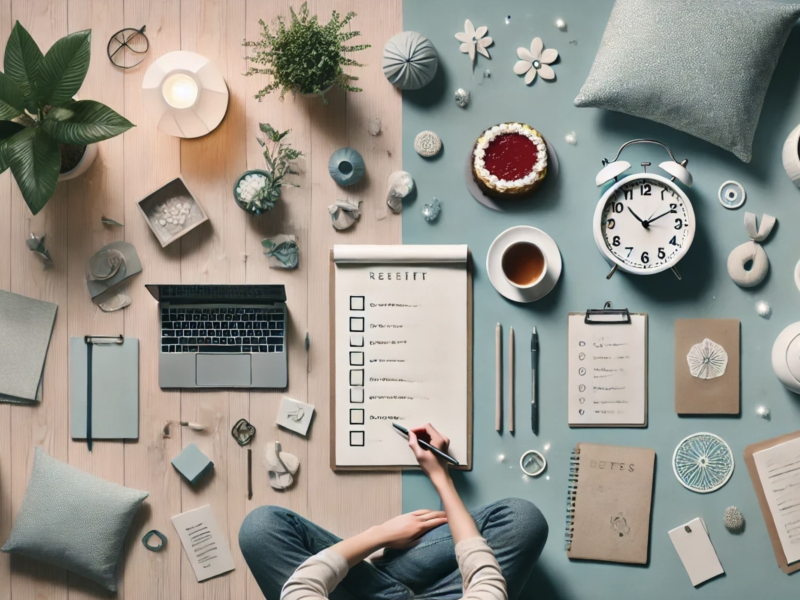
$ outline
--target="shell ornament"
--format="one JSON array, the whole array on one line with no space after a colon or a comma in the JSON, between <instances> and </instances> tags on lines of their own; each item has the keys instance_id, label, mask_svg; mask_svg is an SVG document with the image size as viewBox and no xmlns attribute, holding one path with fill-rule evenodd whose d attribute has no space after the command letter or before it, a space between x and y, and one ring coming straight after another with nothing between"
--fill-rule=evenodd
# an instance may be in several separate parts
<instances>
[{"instance_id":1,"label":"shell ornament","mask_svg":"<svg viewBox=\"0 0 800 600\"><path fill-rule=\"evenodd\" d=\"M691 435L683 439L676 448L673 457L673 469L676 477L683 486L690 490L700 493L707 493L712 492L724 486L731 477L734 467L734 461L732 453L726 442L714 434L702 432Z\"/></svg>"},{"instance_id":2,"label":"shell ornament","mask_svg":"<svg viewBox=\"0 0 800 600\"><path fill-rule=\"evenodd\" d=\"M707 380L719 377L725 373L728 362L728 357L727 353L723 347L715 342L706 338L701 343L693 345L687 356L687 360L690 372L694 377Z\"/></svg>"}]
</instances>

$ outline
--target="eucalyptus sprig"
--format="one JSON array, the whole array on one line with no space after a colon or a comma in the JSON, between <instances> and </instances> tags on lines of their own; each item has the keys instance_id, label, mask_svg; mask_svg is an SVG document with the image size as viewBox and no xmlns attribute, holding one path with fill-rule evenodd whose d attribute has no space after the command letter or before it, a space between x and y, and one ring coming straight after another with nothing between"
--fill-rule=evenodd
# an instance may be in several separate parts
<instances>
[{"instance_id":1,"label":"eucalyptus sprig","mask_svg":"<svg viewBox=\"0 0 800 600\"><path fill-rule=\"evenodd\" d=\"M272 81L254 96L259 99L279 88L282 101L287 91L304 94L318 94L325 102L324 94L333 84L347 91L358 92L363 90L351 84L359 78L344 72L343 66L365 66L345 55L370 48L368 44L346 45L346 42L360 35L359 31L342 31L357 14L349 12L342 19L337 11L333 11L330 21L324 25L320 24L316 15L311 16L305 1L297 12L290 6L290 22L280 15L273 23L273 30L262 20L258 20L262 28L260 41L245 41L244 45L255 49L252 56L247 57L251 64L245 75L265 74L272 76Z\"/></svg>"}]
</instances>

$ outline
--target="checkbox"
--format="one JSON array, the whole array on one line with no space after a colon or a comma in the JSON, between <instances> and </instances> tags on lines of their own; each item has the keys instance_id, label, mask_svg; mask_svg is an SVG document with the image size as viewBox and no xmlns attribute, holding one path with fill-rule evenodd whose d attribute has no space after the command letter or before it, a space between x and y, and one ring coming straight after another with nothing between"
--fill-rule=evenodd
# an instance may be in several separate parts
<instances>
[{"instance_id":1,"label":"checkbox","mask_svg":"<svg viewBox=\"0 0 800 600\"><path fill-rule=\"evenodd\" d=\"M359 387L355 388L350 388L350 403L364 403L364 387Z\"/></svg>"},{"instance_id":2,"label":"checkbox","mask_svg":"<svg viewBox=\"0 0 800 600\"><path fill-rule=\"evenodd\" d=\"M352 334L350 336L350 347L364 347L364 335Z\"/></svg>"},{"instance_id":3,"label":"checkbox","mask_svg":"<svg viewBox=\"0 0 800 600\"><path fill-rule=\"evenodd\" d=\"M365 311L365 296L350 296L350 311Z\"/></svg>"},{"instance_id":4,"label":"checkbox","mask_svg":"<svg viewBox=\"0 0 800 600\"><path fill-rule=\"evenodd\" d=\"M350 425L363 425L365 422L365 409L350 409Z\"/></svg>"},{"instance_id":5,"label":"checkbox","mask_svg":"<svg viewBox=\"0 0 800 600\"><path fill-rule=\"evenodd\" d=\"M350 386L364 386L364 369L351 369L350 372Z\"/></svg>"},{"instance_id":6,"label":"checkbox","mask_svg":"<svg viewBox=\"0 0 800 600\"><path fill-rule=\"evenodd\" d=\"M365 319L362 317L350 317L350 332L364 332L365 328Z\"/></svg>"},{"instance_id":7,"label":"checkbox","mask_svg":"<svg viewBox=\"0 0 800 600\"><path fill-rule=\"evenodd\" d=\"M365 431L350 431L350 447L361 447L365 446Z\"/></svg>"},{"instance_id":8,"label":"checkbox","mask_svg":"<svg viewBox=\"0 0 800 600\"><path fill-rule=\"evenodd\" d=\"M350 366L364 366L364 352L350 352Z\"/></svg>"}]
</instances>

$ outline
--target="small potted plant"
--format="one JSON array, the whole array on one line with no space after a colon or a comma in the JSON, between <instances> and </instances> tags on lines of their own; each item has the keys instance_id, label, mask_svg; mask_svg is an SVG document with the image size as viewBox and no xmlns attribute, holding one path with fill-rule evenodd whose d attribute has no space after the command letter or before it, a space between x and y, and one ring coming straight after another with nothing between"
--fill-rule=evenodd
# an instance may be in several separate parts
<instances>
[{"instance_id":1,"label":"small potted plant","mask_svg":"<svg viewBox=\"0 0 800 600\"><path fill-rule=\"evenodd\" d=\"M260 41L246 41L244 45L255 49L247 75L263 74L272 75L272 82L256 94L256 99L260 99L274 90L280 89L280 100L289 91L303 95L318 95L326 103L324 95L334 84L347 91L358 92L362 90L351 83L359 79L344 72L343 66L363 66L346 55L350 53L367 49L369 45L345 45L346 42L360 35L358 31L342 31L356 15L350 11L342 20L338 12L333 11L331 19L327 24L321 26L317 16L310 16L307 4L303 3L297 13L290 7L291 18L289 24L282 15L276 18L273 31L263 20L258 20L262 28Z\"/></svg>"},{"instance_id":2,"label":"small potted plant","mask_svg":"<svg viewBox=\"0 0 800 600\"><path fill-rule=\"evenodd\" d=\"M10 169L31 212L36 215L54 195L57 181L75 177L86 171L97 153L95 143L118 135L133 127L132 123L108 107L96 101L74 99L86 76L90 64L91 30L71 34L55 42L44 56L28 32L17 22L12 30L5 49L4 72L0 74L0 172Z\"/></svg>"},{"instance_id":3,"label":"small potted plant","mask_svg":"<svg viewBox=\"0 0 800 600\"><path fill-rule=\"evenodd\" d=\"M289 175L298 175L296 171L292 169L291 162L296 160L304 154L282 141L290 131L279 132L270 125L261 123L259 127L265 139L258 137L257 141L263 149L263 153L267 166L266 170L255 169L246 171L239 177L234 187L234 198L238 206L251 214L258 215L271 210L281 195L281 190L283 186L300 187L284 179Z\"/></svg>"}]
</instances>

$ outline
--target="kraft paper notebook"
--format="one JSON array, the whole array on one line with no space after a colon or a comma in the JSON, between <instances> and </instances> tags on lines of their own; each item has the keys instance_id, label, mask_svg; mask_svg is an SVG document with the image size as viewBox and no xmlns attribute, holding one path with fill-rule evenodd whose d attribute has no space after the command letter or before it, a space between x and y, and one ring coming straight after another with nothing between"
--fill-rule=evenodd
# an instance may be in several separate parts
<instances>
[{"instance_id":1,"label":"kraft paper notebook","mask_svg":"<svg viewBox=\"0 0 800 600\"><path fill-rule=\"evenodd\" d=\"M677 319L675 323L675 410L677 414L740 414L740 321L736 319Z\"/></svg>"},{"instance_id":2,"label":"kraft paper notebook","mask_svg":"<svg viewBox=\"0 0 800 600\"><path fill-rule=\"evenodd\" d=\"M56 304L0 290L0 402L7 402L19 404L35 404L41 400L41 388L45 361L55 321L57 309Z\"/></svg>"},{"instance_id":3,"label":"kraft paper notebook","mask_svg":"<svg viewBox=\"0 0 800 600\"><path fill-rule=\"evenodd\" d=\"M789 574L800 570L800 538L797 531L797 520L800 516L800 471L795 470L800 461L800 431L746 446L744 453L744 457L759 503L779 567L785 573Z\"/></svg>"},{"instance_id":4,"label":"kraft paper notebook","mask_svg":"<svg viewBox=\"0 0 800 600\"><path fill-rule=\"evenodd\" d=\"M644 448L578 443L573 452L570 477L566 534L567 554L569 558L623 563L644 564L648 562L650 522L655 464L655 450Z\"/></svg>"}]
</instances>

